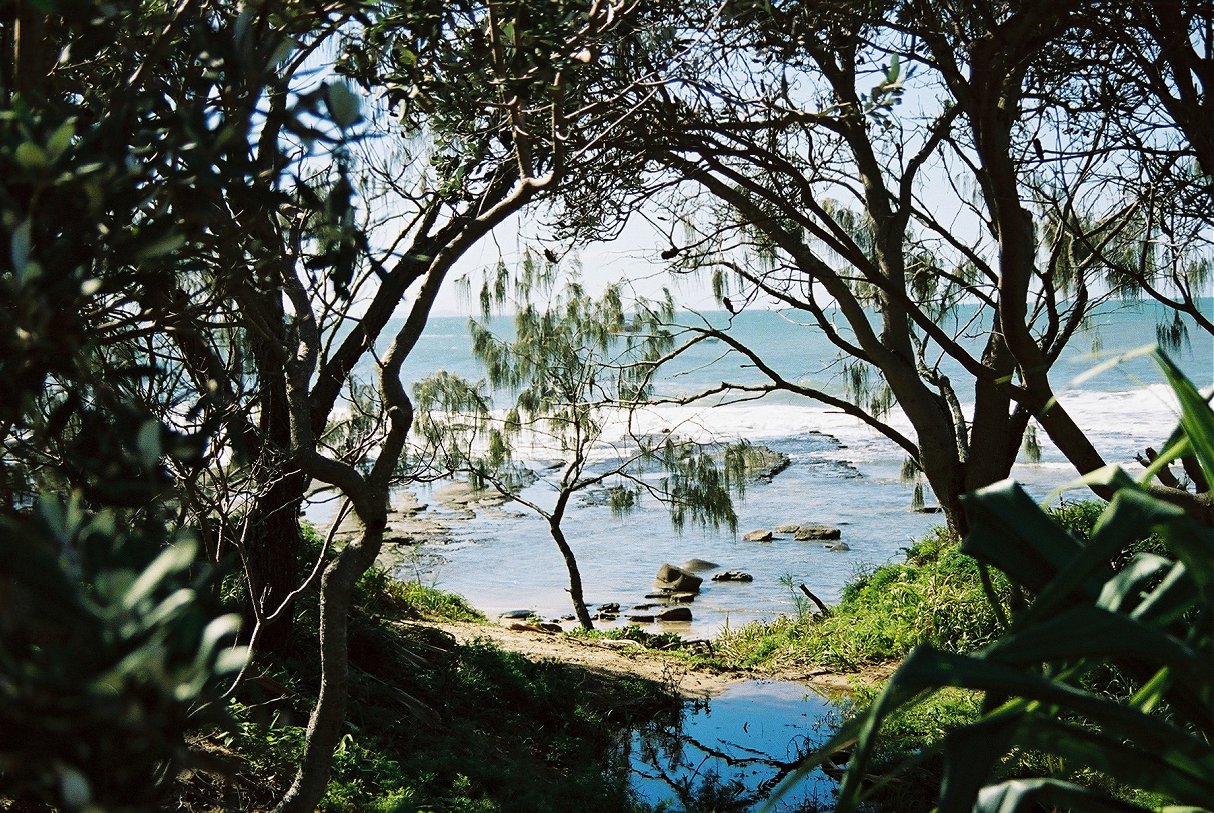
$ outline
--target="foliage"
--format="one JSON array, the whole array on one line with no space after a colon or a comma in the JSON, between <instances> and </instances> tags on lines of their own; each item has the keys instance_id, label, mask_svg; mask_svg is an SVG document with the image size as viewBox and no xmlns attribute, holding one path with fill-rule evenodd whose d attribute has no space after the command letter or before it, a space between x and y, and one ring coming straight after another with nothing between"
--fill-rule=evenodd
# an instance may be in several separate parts
<instances>
[{"instance_id":1,"label":"foliage","mask_svg":"<svg viewBox=\"0 0 1214 813\"><path fill-rule=\"evenodd\" d=\"M847 671L901 657L917 644L929 642L953 651L967 651L992 640L999 630L996 618L986 601L975 561L960 550L955 535L941 527L907 550L906 563L881 566L869 573L859 575L844 588L838 603L827 617L815 617L805 607L796 617L782 617L770 622L756 622L724 632L715 643L716 655L729 664L746 667L818 666ZM795 601L799 594L792 583L788 584Z\"/></svg>"},{"instance_id":2,"label":"foliage","mask_svg":"<svg viewBox=\"0 0 1214 813\"><path fill-rule=\"evenodd\" d=\"M583 596L582 579L573 548L560 526L572 495L604 486L612 510L619 513L635 507L640 496L646 493L669 506L672 524L680 530L688 521L737 530L730 492L743 488L746 453L726 450L722 466L706 447L677 439L670 431L655 437L608 425L609 410L634 407L648 393L651 374L672 339L662 325L674 312L670 296L655 304L638 302L632 316L624 314L619 286L610 286L601 297L591 298L575 280L558 291L553 291L554 260L544 263L528 251L511 296L504 266L495 280L485 282L483 322L471 321L473 351L486 370L488 382L472 383L443 371L415 385L419 432L426 444L417 457L435 460L441 470L465 473L476 488L491 487L546 520L552 537L567 565L571 603L584 630L594 626ZM539 458L556 454L564 460L551 475L538 478L547 493L539 499L521 493L536 480L519 457ZM489 304L514 303L513 335L500 337L488 328ZM659 481L644 475L654 467L665 475Z\"/></svg>"},{"instance_id":3,"label":"foliage","mask_svg":"<svg viewBox=\"0 0 1214 813\"><path fill-rule=\"evenodd\" d=\"M360 578L355 591L354 606L357 613L424 620L478 622L486 621L484 614L470 605L464 597L422 584L417 581L402 581L392 576L388 571L378 567L372 567Z\"/></svg>"},{"instance_id":4,"label":"foliage","mask_svg":"<svg viewBox=\"0 0 1214 813\"><path fill-rule=\"evenodd\" d=\"M855 810L884 720L949 686L983 693L981 715L911 760L916 764L938 754L945 766L939 801L940 811L1015 811L1046 804L1077 810L1143 811L1177 804L1188 810L1207 810L1214 795L1214 751L1209 744L1214 728L1214 681L1209 665L1214 654L1214 533L1196 524L1182 509L1151 496L1143 485L1116 469L1100 473L1117 491L1085 542L1066 532L1013 484L993 486L967 498L973 527L963 549L1035 597L995 642L968 656L925 645L913 651L868 711L844 726L823 752L857 742L840 795L840 809ZM1181 427L1154 469L1183 453L1194 452L1206 472L1214 475L1214 413L1206 401L1161 353L1158 358L1181 403ZM1024 751L1052 755L1054 771L998 781L1009 757ZM1119 695L1095 692L1085 686L1086 677L1107 664L1120 669L1130 686ZM1112 565L1125 548L1152 529L1160 536L1163 551L1137 553L1118 570ZM1151 807L1110 797L1100 778L1127 786ZM807 765L821 763L821 751Z\"/></svg>"},{"instance_id":5,"label":"foliage","mask_svg":"<svg viewBox=\"0 0 1214 813\"><path fill-rule=\"evenodd\" d=\"M630 811L624 777L610 765L611 746L620 729L678 707L678 702L655 685L637 679L607 680L582 670L550 662L535 663L484 644L462 646L441 632L408 623L412 610L397 603L397 584L363 581L365 611L352 619L352 675L350 723L334 754L333 777L319 808L325 811L409 811L446 810L476 812L566 810L571 802L597 810ZM303 731L296 706L306 706L315 686L309 659L301 655L274 670L276 679L300 694L292 700L254 701L255 686L247 686L248 700L233 709L241 725L227 742L242 758L241 781L281 784L289 780L302 747ZM433 603L459 606L458 596L436 596Z\"/></svg>"},{"instance_id":6,"label":"foliage","mask_svg":"<svg viewBox=\"0 0 1214 813\"><path fill-rule=\"evenodd\" d=\"M7 796L46 801L63 809L141 810L153 805L178 770L193 762L185 744L188 733L226 721L217 694L245 661L245 650L230 641L240 623L237 616L218 614L210 601L205 569L197 566L198 542L186 532L168 533L154 521L129 525L130 517L112 508L89 512L78 495L63 503L47 495L29 518L0 518L0 686L0 773Z\"/></svg>"},{"instance_id":7,"label":"foliage","mask_svg":"<svg viewBox=\"0 0 1214 813\"><path fill-rule=\"evenodd\" d=\"M238 200L245 186L238 156L255 114L223 80L222 66L234 42L221 16L199 14L198 4L49 2L5 5L3 31L12 57L0 71L0 357L0 766L6 797L47 802L63 809L149 809L170 779L193 760L186 737L225 721L217 695L244 661L244 649L230 645L238 620L219 614L198 534L184 519L177 474L198 464L214 439L218 422L169 395L170 408L157 411L151 403L175 388L156 365L156 333L166 325L166 293L197 270L186 247L205 238L216 214L198 200L234 177ZM241 66L249 88L256 85L253 63ZM187 295L177 315L194 310Z\"/></svg>"},{"instance_id":8,"label":"foliage","mask_svg":"<svg viewBox=\"0 0 1214 813\"><path fill-rule=\"evenodd\" d=\"M859 573L843 588L838 603L827 617L813 616L790 578L785 582L798 609L797 614L724 631L715 643L716 656L728 665L746 667L817 666L848 671L901 658L915 646L926 643L952 652L968 652L994 641L1002 627L984 589L978 562L961 548L955 534L943 527L934 529L905 550L905 561ZM1078 538L1086 538L1105 503L1098 501L1063 502L1049 513ZM1003 612L1010 612L1014 595L1006 579L995 573L991 579ZM1145 549L1157 543L1150 540L1134 544Z\"/></svg>"},{"instance_id":9,"label":"foliage","mask_svg":"<svg viewBox=\"0 0 1214 813\"><path fill-rule=\"evenodd\" d=\"M720 14L724 28L688 42L687 74L663 90L617 135L626 182L576 190L567 204L585 219L616 220L644 206L670 246L660 253L672 272L711 277L716 298L731 315L750 307L775 308L836 348L836 360L810 371L748 338L736 322L681 315L680 352L712 339L746 372L680 400L750 399L774 390L808 398L861 420L908 454L954 529L965 532L960 494L1006 478L1023 446L1031 456L1042 431L1081 473L1102 467L1103 456L1056 395L1055 363L1100 306L1148 295L1164 303L1163 335L1181 340L1186 325L1214 332L1200 305L1209 271L1209 191L1195 180L1194 159L1208 147L1209 88L1191 89L1188 67L1209 57L1213 27L1209 3L1156 4L943 2L719 3L680 3L675 31L707 29ZM1169 496L1190 501L1214 525L1214 494L1201 488Z\"/></svg>"}]
</instances>

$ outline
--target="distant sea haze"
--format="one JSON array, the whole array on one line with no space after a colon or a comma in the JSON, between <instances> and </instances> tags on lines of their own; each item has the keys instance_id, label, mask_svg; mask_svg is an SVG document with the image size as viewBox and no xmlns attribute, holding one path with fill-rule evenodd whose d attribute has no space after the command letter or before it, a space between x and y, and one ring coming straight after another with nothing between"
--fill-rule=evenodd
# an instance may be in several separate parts
<instances>
[{"instance_id":1,"label":"distant sea haze","mask_svg":"<svg viewBox=\"0 0 1214 813\"><path fill-rule=\"evenodd\" d=\"M648 590L659 564L698 557L753 574L753 583L707 584L693 606L695 620L687 633L705 636L723 627L794 610L795 597L787 585L805 583L829 601L854 574L892 559L941 518L910 511L912 486L899 479L903 451L855 419L799 396L779 394L743 404L650 407L634 418L633 430L658 432L669 428L696 439L762 443L789 455L793 464L769 484L755 484L737 504L740 536L688 527L680 536L671 529L663 505L644 501L633 514L618 519L603 505L579 504L566 520L565 531L579 559L589 603L636 604ZM1160 305L1105 305L1056 363L1050 376L1059 396L1108 461L1135 469L1134 456L1147 446L1159 446L1174 427L1174 401L1152 359L1136 358L1072 387L1068 383L1102 361L1154 341ZM464 595L488 613L524 607L555 618L569 612L564 565L541 522L527 515L498 514L460 523L453 543L402 569L402 578L419 578ZM679 315L689 325L706 318L753 348L786 377L843 393L834 349L816 328L795 325L790 314L748 310L732 318L726 313ZM406 384L443 368L475 381L485 376L472 355L465 317L434 317L404 368ZM723 382L761 383L762 375L720 343L702 343L655 382L659 395L687 395ZM804 520L839 525L850 551L830 552L820 545L782 540L769 544L740 542L741 532ZM1074 470L1040 432L1041 463L1019 462L1012 474L1040 498L1075 477ZM1193 329L1191 344L1172 357L1200 388L1214 382L1214 339ZM889 420L907 431L906 421L895 409ZM945 371L958 385L968 379L945 365ZM980 347L981 334L967 338L969 347ZM510 320L497 320L503 333L510 331ZM531 495L542 499L543 483Z\"/></svg>"}]
</instances>

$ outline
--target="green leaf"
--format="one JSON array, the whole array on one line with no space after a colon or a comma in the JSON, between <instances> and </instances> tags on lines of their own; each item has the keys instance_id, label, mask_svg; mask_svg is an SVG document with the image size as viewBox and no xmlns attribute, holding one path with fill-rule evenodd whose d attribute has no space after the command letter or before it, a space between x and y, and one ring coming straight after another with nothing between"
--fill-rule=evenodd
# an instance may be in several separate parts
<instances>
[{"instance_id":1,"label":"green leaf","mask_svg":"<svg viewBox=\"0 0 1214 813\"><path fill-rule=\"evenodd\" d=\"M963 508L970 523L970 531L962 545L962 551L1005 572L1017 582L1036 592L1042 590L1058 571L1075 559L1082 549L1079 542L1042 511L1019 485L1011 481L1005 481L962 497ZM1089 585L1093 597L1099 593L1099 583Z\"/></svg>"},{"instance_id":2,"label":"green leaf","mask_svg":"<svg viewBox=\"0 0 1214 813\"><path fill-rule=\"evenodd\" d=\"M161 441L161 427L158 421L151 419L142 423L136 436L136 446L145 465L154 466L159 460L163 452Z\"/></svg>"},{"instance_id":3,"label":"green leaf","mask_svg":"<svg viewBox=\"0 0 1214 813\"><path fill-rule=\"evenodd\" d=\"M1163 352L1157 352L1156 357L1178 398L1181 408L1181 423L1196 455L1207 477L1214 482L1214 411L1193 385Z\"/></svg>"},{"instance_id":4,"label":"green leaf","mask_svg":"<svg viewBox=\"0 0 1214 813\"><path fill-rule=\"evenodd\" d=\"M24 281L25 273L31 250L31 225L30 218L25 218L12 231L10 239L10 257L15 275L19 281Z\"/></svg>"},{"instance_id":5,"label":"green leaf","mask_svg":"<svg viewBox=\"0 0 1214 813\"><path fill-rule=\"evenodd\" d=\"M69 118L60 125L48 140L46 149L52 161L58 160L70 146L75 133L75 126L76 122L74 118Z\"/></svg>"},{"instance_id":6,"label":"green leaf","mask_svg":"<svg viewBox=\"0 0 1214 813\"><path fill-rule=\"evenodd\" d=\"M1074 767L1087 767L1117 778L1120 783L1151 792L1160 793L1184 804L1204 804L1214 797L1214 775L1196 765L1186 770L1170 763L1171 749L1155 752L1139 748L1105 732L1079 728L1048 715L1036 715L1031 724L1022 725L1018 733L1018 741L1022 747L1039 750L1065 757Z\"/></svg>"},{"instance_id":7,"label":"green leaf","mask_svg":"<svg viewBox=\"0 0 1214 813\"><path fill-rule=\"evenodd\" d=\"M972 813L1028 813L1045 809L1064 809L1090 811L1094 813L1150 813L1149 809L1107 796L1094 790L1056 779L1039 778L1035 779L1017 779L986 787L979 793Z\"/></svg>"},{"instance_id":8,"label":"green leaf","mask_svg":"<svg viewBox=\"0 0 1214 813\"><path fill-rule=\"evenodd\" d=\"M344 130L359 122L362 117L359 98L348 85L342 82L330 82L326 87L325 101L331 118L336 125Z\"/></svg>"},{"instance_id":9,"label":"green leaf","mask_svg":"<svg viewBox=\"0 0 1214 813\"><path fill-rule=\"evenodd\" d=\"M169 232L148 243L139 246L136 252L136 259L140 261L151 259L172 253L185 244L186 240L184 234L177 232Z\"/></svg>"},{"instance_id":10,"label":"green leaf","mask_svg":"<svg viewBox=\"0 0 1214 813\"><path fill-rule=\"evenodd\" d=\"M990 717L952 732L946 738L944 749L945 767L941 785L940 813L968 813L973 809L976 798L1001 756L1011 746L1019 718L1014 716Z\"/></svg>"},{"instance_id":11,"label":"green leaf","mask_svg":"<svg viewBox=\"0 0 1214 813\"><path fill-rule=\"evenodd\" d=\"M186 570L194 562L198 549L198 543L193 538L183 538L166 548L138 577L128 589L122 599L121 606L128 610L133 608L152 593L169 575Z\"/></svg>"},{"instance_id":12,"label":"green leaf","mask_svg":"<svg viewBox=\"0 0 1214 813\"><path fill-rule=\"evenodd\" d=\"M14 156L19 164L28 169L35 170L47 169L50 162L46 152L43 148L31 142L24 142L15 149Z\"/></svg>"},{"instance_id":13,"label":"green leaf","mask_svg":"<svg viewBox=\"0 0 1214 813\"><path fill-rule=\"evenodd\" d=\"M1097 606L1112 611L1128 612L1133 610L1137 602L1139 592L1162 573L1172 567L1174 562L1156 554L1145 553L1135 555L1125 566L1106 582L1097 601Z\"/></svg>"}]
</instances>

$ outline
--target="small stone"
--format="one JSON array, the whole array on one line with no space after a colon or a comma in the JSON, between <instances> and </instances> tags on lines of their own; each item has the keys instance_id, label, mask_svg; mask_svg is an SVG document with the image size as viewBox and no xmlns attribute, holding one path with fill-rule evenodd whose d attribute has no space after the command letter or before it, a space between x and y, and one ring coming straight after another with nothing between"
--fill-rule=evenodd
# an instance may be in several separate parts
<instances>
[{"instance_id":1,"label":"small stone","mask_svg":"<svg viewBox=\"0 0 1214 813\"><path fill-rule=\"evenodd\" d=\"M770 530L760 529L745 533L742 537L743 541L762 542L770 542L773 538L773 532Z\"/></svg>"},{"instance_id":2,"label":"small stone","mask_svg":"<svg viewBox=\"0 0 1214 813\"><path fill-rule=\"evenodd\" d=\"M750 582L754 580L752 575L741 571L729 570L713 576L712 580L722 582Z\"/></svg>"},{"instance_id":3,"label":"small stone","mask_svg":"<svg viewBox=\"0 0 1214 813\"><path fill-rule=\"evenodd\" d=\"M850 547L844 542L839 541L826 545L825 550L833 552L845 552L850 550Z\"/></svg>"}]
</instances>

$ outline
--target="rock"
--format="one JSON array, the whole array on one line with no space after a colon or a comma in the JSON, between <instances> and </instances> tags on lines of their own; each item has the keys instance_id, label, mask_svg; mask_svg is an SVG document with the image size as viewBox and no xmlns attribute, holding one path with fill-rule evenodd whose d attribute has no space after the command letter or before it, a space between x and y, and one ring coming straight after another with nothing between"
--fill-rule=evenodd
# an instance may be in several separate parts
<instances>
[{"instance_id":1,"label":"rock","mask_svg":"<svg viewBox=\"0 0 1214 813\"><path fill-rule=\"evenodd\" d=\"M627 621L634 623L652 623L656 620L654 614L630 613L625 616Z\"/></svg>"},{"instance_id":2,"label":"rock","mask_svg":"<svg viewBox=\"0 0 1214 813\"><path fill-rule=\"evenodd\" d=\"M644 611L652 609L660 605L650 603L641 603L643 604L634 605L631 609L635 611Z\"/></svg>"},{"instance_id":3,"label":"rock","mask_svg":"<svg viewBox=\"0 0 1214 813\"><path fill-rule=\"evenodd\" d=\"M515 610L510 610L499 614L499 619L512 620L520 620L527 619L533 616L533 611L528 609L519 609Z\"/></svg>"},{"instance_id":4,"label":"rock","mask_svg":"<svg viewBox=\"0 0 1214 813\"><path fill-rule=\"evenodd\" d=\"M836 540L841 539L841 529L822 525L801 525L794 533L794 540L801 541Z\"/></svg>"},{"instance_id":5,"label":"rock","mask_svg":"<svg viewBox=\"0 0 1214 813\"><path fill-rule=\"evenodd\" d=\"M644 594L643 598L650 599L669 599L672 594L670 590L663 589L659 591Z\"/></svg>"},{"instance_id":6,"label":"rock","mask_svg":"<svg viewBox=\"0 0 1214 813\"><path fill-rule=\"evenodd\" d=\"M783 524L779 525L774 529L775 533L782 534L795 534L801 526L798 524L790 523L788 524Z\"/></svg>"},{"instance_id":7,"label":"rock","mask_svg":"<svg viewBox=\"0 0 1214 813\"><path fill-rule=\"evenodd\" d=\"M692 619L692 614L690 609L685 607L672 607L657 614L657 620L663 622L690 622Z\"/></svg>"},{"instance_id":8,"label":"rock","mask_svg":"<svg viewBox=\"0 0 1214 813\"><path fill-rule=\"evenodd\" d=\"M554 633L560 633L564 631L562 626L558 623L552 622L546 622L538 625L539 629L545 632Z\"/></svg>"},{"instance_id":9,"label":"rock","mask_svg":"<svg viewBox=\"0 0 1214 813\"><path fill-rule=\"evenodd\" d=\"M744 460L746 476L751 479L762 482L770 482L778 474L788 468L791 461L788 455L760 445L752 445L744 447Z\"/></svg>"},{"instance_id":10,"label":"rock","mask_svg":"<svg viewBox=\"0 0 1214 813\"><path fill-rule=\"evenodd\" d=\"M702 583L703 579L683 569L665 562L659 569L654 584L656 588L677 592L698 592Z\"/></svg>"},{"instance_id":11,"label":"rock","mask_svg":"<svg viewBox=\"0 0 1214 813\"><path fill-rule=\"evenodd\" d=\"M383 540L383 545L388 545L411 546L419 544L424 540L414 536L390 534L386 531Z\"/></svg>"},{"instance_id":12,"label":"rock","mask_svg":"<svg viewBox=\"0 0 1214 813\"><path fill-rule=\"evenodd\" d=\"M717 574L712 577L712 581L727 582L750 582L754 580L752 575L741 571L733 570L729 570Z\"/></svg>"},{"instance_id":13,"label":"rock","mask_svg":"<svg viewBox=\"0 0 1214 813\"><path fill-rule=\"evenodd\" d=\"M942 507L938 505L926 505L921 507L914 509L917 513L930 514L942 513Z\"/></svg>"},{"instance_id":14,"label":"rock","mask_svg":"<svg viewBox=\"0 0 1214 813\"><path fill-rule=\"evenodd\" d=\"M611 602L610 603L606 603L599 606L598 611L602 613L619 613L620 609L620 603Z\"/></svg>"},{"instance_id":15,"label":"rock","mask_svg":"<svg viewBox=\"0 0 1214 813\"><path fill-rule=\"evenodd\" d=\"M666 597L669 602L678 603L689 603L693 602L697 594L693 592L673 592L667 594Z\"/></svg>"},{"instance_id":16,"label":"rock","mask_svg":"<svg viewBox=\"0 0 1214 813\"><path fill-rule=\"evenodd\" d=\"M542 631L539 626L529 623L514 622L508 625L508 630L519 632L538 632Z\"/></svg>"},{"instance_id":17,"label":"rock","mask_svg":"<svg viewBox=\"0 0 1214 813\"><path fill-rule=\"evenodd\" d=\"M773 532L769 530L761 529L751 531L744 534L742 538L744 541L763 542L770 542L773 538Z\"/></svg>"},{"instance_id":18,"label":"rock","mask_svg":"<svg viewBox=\"0 0 1214 813\"><path fill-rule=\"evenodd\" d=\"M833 552L845 552L850 550L850 547L845 542L837 541L839 542L834 542L825 546L825 550Z\"/></svg>"},{"instance_id":19,"label":"rock","mask_svg":"<svg viewBox=\"0 0 1214 813\"><path fill-rule=\"evenodd\" d=\"M594 620L609 621L614 621L618 619L619 615L618 613L614 613L599 611L593 617Z\"/></svg>"},{"instance_id":20,"label":"rock","mask_svg":"<svg viewBox=\"0 0 1214 813\"><path fill-rule=\"evenodd\" d=\"M681 569L691 572L718 569L720 565L702 559L694 558L685 562L681 565Z\"/></svg>"}]
</instances>

